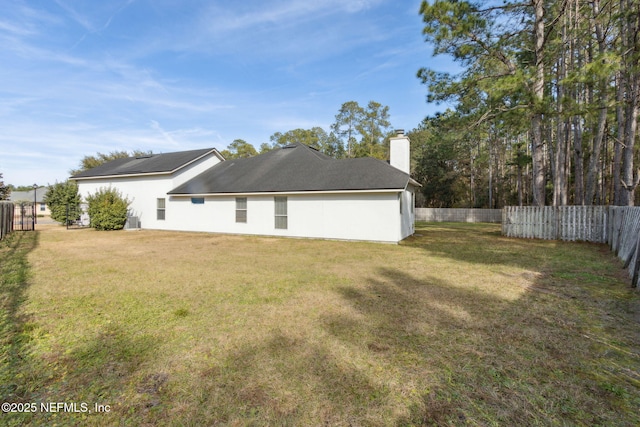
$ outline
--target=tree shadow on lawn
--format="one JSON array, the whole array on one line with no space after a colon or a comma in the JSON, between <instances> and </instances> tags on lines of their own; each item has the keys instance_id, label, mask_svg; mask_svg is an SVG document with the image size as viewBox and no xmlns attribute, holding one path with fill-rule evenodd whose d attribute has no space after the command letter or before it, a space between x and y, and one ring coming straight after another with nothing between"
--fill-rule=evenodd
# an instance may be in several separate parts
<instances>
[{"instance_id":1,"label":"tree shadow on lawn","mask_svg":"<svg viewBox=\"0 0 640 427\"><path fill-rule=\"evenodd\" d=\"M291 331L274 330L262 342L248 343L229 355L222 364L211 366L200 373L202 384L193 400L201 404L181 422L185 424L213 425L218 424L245 425L358 425L382 404L388 392L349 360L338 356L330 346Z\"/></svg>"},{"instance_id":2,"label":"tree shadow on lawn","mask_svg":"<svg viewBox=\"0 0 640 427\"><path fill-rule=\"evenodd\" d=\"M142 374L143 370L153 359L154 352L158 347L157 340L147 335L134 335L129 327L110 324L102 327L91 336L83 337L69 349L57 347L36 359L28 349L23 349L22 365L18 370L23 392L12 401L36 403L39 409L34 413L10 414L17 425L50 425L58 423L65 425L138 425L152 412L163 410L163 393L162 388L169 378L165 373ZM40 405L61 402L70 405L63 409L43 410ZM101 405L106 411L96 410L96 405Z\"/></svg>"},{"instance_id":3,"label":"tree shadow on lawn","mask_svg":"<svg viewBox=\"0 0 640 427\"><path fill-rule=\"evenodd\" d=\"M293 330L273 329L259 341L244 344L219 363L202 370L190 400L201 404L180 420L183 424L322 425L499 425L568 424L636 425L640 418L634 409L640 398L637 387L625 380L624 368L600 362L633 363L633 356L619 352L609 345L617 337L603 333L597 340L583 336L585 317L594 313L566 296L529 291L516 300L506 300L479 289L458 287L432 277L414 277L400 270L385 268L363 286L343 286L337 289L349 309L320 315L318 326L325 333L315 337Z\"/></svg>"},{"instance_id":4,"label":"tree shadow on lawn","mask_svg":"<svg viewBox=\"0 0 640 427\"><path fill-rule=\"evenodd\" d=\"M434 256L445 257L462 262L486 265L497 264L514 266L539 271L548 267L570 262L577 267L581 267L576 261L577 256L588 257L582 260L583 268L586 261L596 260L601 263L603 255L610 257L611 265L622 270L622 266L606 244L601 244L582 242L565 242L552 240L530 239L521 239L502 236L499 225L493 224L457 224L453 225L445 223L421 223L416 228L416 234L402 241L401 245L419 248Z\"/></svg>"},{"instance_id":5,"label":"tree shadow on lawn","mask_svg":"<svg viewBox=\"0 0 640 427\"><path fill-rule=\"evenodd\" d=\"M29 331L30 326L28 317L21 313L21 308L26 300L26 293L28 286L29 267L27 259L28 254L38 246L39 238L39 232L16 231L7 236L0 244L0 315L0 340L1 345L0 374L0 401L5 402L14 402L24 394L18 383L17 379L22 371L21 367L24 356L28 353Z\"/></svg>"},{"instance_id":6,"label":"tree shadow on lawn","mask_svg":"<svg viewBox=\"0 0 640 427\"><path fill-rule=\"evenodd\" d=\"M522 425L558 423L636 425L640 419L635 409L640 402L638 349L632 329L623 330L621 335L605 331L595 336L586 324L595 317L607 317L597 301L580 300L566 295L528 290L516 301L505 300L479 289L461 288L431 277L417 278L396 269L382 269L363 290L344 286L339 292L363 316L359 319L344 315L327 318L325 322L328 330L341 340L352 343L366 336L366 346L388 362L389 367L400 368L400 380L413 383L418 398L408 405L409 414L398 419L397 425L454 425L479 424ZM628 346L632 351L622 349L625 332ZM610 328L614 327L614 321L607 319Z\"/></svg>"},{"instance_id":7,"label":"tree shadow on lawn","mask_svg":"<svg viewBox=\"0 0 640 427\"><path fill-rule=\"evenodd\" d=\"M16 410L2 415L4 425L47 425L61 423L65 425L113 425L127 420L127 414L121 410L142 414L160 404L159 385L167 381L163 374L141 377L137 373L140 365L151 359L158 345L152 337L131 333L131 329L114 324L104 324L93 336L78 337L77 343L70 347L64 347L60 344L46 352L34 348L35 342L40 343L47 332L32 317L22 311L27 298L30 270L27 259L28 254L38 246L39 232L21 232L13 236L10 249L2 253L3 261L1 267L2 286L1 290L2 316L0 327L2 347L0 370L0 402L35 405L31 411ZM95 404L109 405L109 413L95 413ZM57 402L66 403L67 407L56 407ZM54 404L53 408L47 410L49 404Z\"/></svg>"},{"instance_id":8,"label":"tree shadow on lawn","mask_svg":"<svg viewBox=\"0 0 640 427\"><path fill-rule=\"evenodd\" d=\"M449 280L392 268L381 268L364 281L331 288L338 293L341 305L334 309L320 309L314 328L273 327L257 340L240 344L217 358L204 362L182 379L154 371L154 354L161 343L128 325L104 324L70 349L58 348L45 352L51 360L33 360L27 340L16 350L24 359L13 370L18 387L24 386L22 394L9 396L30 401L81 401L113 405L111 414L58 414L57 420L70 425L221 425L489 425L573 424L634 425L640 423L636 410L640 395L632 373L640 371L637 355L630 354L629 340L619 332L630 313L610 315L610 305L599 302L576 286L557 285L540 277L517 299L505 299L480 287L455 285L455 271ZM54 424L54 415L37 414L32 417L24 414L19 418L6 418L15 424ZM456 259L470 261L455 252L455 246L441 251ZM537 262L525 259L514 264L533 269ZM470 262L481 263L486 251ZM30 378L17 378L33 369Z\"/></svg>"},{"instance_id":9,"label":"tree shadow on lawn","mask_svg":"<svg viewBox=\"0 0 640 427\"><path fill-rule=\"evenodd\" d=\"M281 425L539 425L560 424L593 425L637 425L640 421L636 408L640 403L637 325L629 323L638 299L631 301L624 312L614 313L616 301L601 294L598 299L577 280L569 283L548 279L544 264L556 242L504 240L498 243L498 249L487 246L500 236L494 229L467 234L454 227L454 243L446 243L446 236L439 236L445 248L431 247L432 242L413 241L408 244L464 262L484 264L494 252L523 251L492 261L528 269L541 274L533 275L517 297L505 297L481 287L460 285L453 270L449 280L423 274L418 276L397 268L381 268L364 282L335 287L345 306L319 311L317 337L307 330L274 328L257 341L246 343L201 370L189 400L200 404L178 415L182 424ZM486 238L470 258L457 249ZM603 285L605 292L628 292L619 281ZM594 245L583 245L591 253ZM571 252L568 244L560 250ZM534 244L537 253L528 250Z\"/></svg>"}]
</instances>

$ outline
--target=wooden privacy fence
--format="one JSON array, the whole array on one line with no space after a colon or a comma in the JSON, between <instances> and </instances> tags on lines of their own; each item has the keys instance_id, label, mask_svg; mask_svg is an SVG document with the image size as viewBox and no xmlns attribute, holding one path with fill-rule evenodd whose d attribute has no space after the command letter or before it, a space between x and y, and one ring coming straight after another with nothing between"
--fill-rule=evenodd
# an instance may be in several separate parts
<instances>
[{"instance_id":1,"label":"wooden privacy fence","mask_svg":"<svg viewBox=\"0 0 640 427\"><path fill-rule=\"evenodd\" d=\"M612 250L624 263L624 267L629 270L629 274L632 280L632 286L637 287L639 283L640 267L640 207L610 207L610 224L607 242Z\"/></svg>"},{"instance_id":2,"label":"wooden privacy fence","mask_svg":"<svg viewBox=\"0 0 640 427\"><path fill-rule=\"evenodd\" d=\"M571 241L584 241L602 243L607 241L608 206L590 206L534 207L530 206L524 207L503 207L502 214L502 234L509 237L549 239Z\"/></svg>"},{"instance_id":3,"label":"wooden privacy fence","mask_svg":"<svg viewBox=\"0 0 640 427\"><path fill-rule=\"evenodd\" d=\"M12 202L0 202L0 240L4 239L4 237L13 231L14 205Z\"/></svg>"},{"instance_id":4,"label":"wooden privacy fence","mask_svg":"<svg viewBox=\"0 0 640 427\"><path fill-rule=\"evenodd\" d=\"M624 267L628 269L634 287L638 286L640 271L640 207L598 206L563 206L561 207L505 207L502 211L502 234L509 237L551 239L569 241L583 241L601 243L607 243L611 249L624 263Z\"/></svg>"},{"instance_id":5,"label":"wooden privacy fence","mask_svg":"<svg viewBox=\"0 0 640 427\"><path fill-rule=\"evenodd\" d=\"M460 208L415 208L415 221L440 222L480 222L501 223L501 209L482 209Z\"/></svg>"}]
</instances>

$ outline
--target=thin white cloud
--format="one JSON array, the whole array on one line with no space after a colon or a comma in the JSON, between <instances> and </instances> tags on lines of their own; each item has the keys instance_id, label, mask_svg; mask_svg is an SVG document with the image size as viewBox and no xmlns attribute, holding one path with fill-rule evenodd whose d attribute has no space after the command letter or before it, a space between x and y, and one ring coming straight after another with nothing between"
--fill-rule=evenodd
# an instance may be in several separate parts
<instances>
[{"instance_id":1,"label":"thin white cloud","mask_svg":"<svg viewBox=\"0 0 640 427\"><path fill-rule=\"evenodd\" d=\"M193 21L182 21L154 33L154 37L138 43L135 50L140 55L150 55L162 51L189 52L197 54L238 56L242 52L249 63L267 59L276 59L308 63L314 58L318 60L385 37L372 20L361 19L357 14L374 8L386 0L351 1L337 0L286 0L271 0L260 2L235 2L232 6L210 3L208 7L198 10Z\"/></svg>"},{"instance_id":2,"label":"thin white cloud","mask_svg":"<svg viewBox=\"0 0 640 427\"><path fill-rule=\"evenodd\" d=\"M36 33L34 29L22 25L18 25L12 22L8 22L4 20L0 20L0 32L10 33L11 34L22 37L27 36L33 35Z\"/></svg>"},{"instance_id":3,"label":"thin white cloud","mask_svg":"<svg viewBox=\"0 0 640 427\"><path fill-rule=\"evenodd\" d=\"M380 3L380 0L317 0L313 1L303 0L296 1L281 1L261 2L259 6L254 4L248 12L241 12L236 9L223 8L213 5L205 19L213 25L207 26L212 32L227 31L250 30L262 24L269 24L288 27L297 25L329 15L338 15L344 13L357 13L370 8Z\"/></svg>"},{"instance_id":4,"label":"thin white cloud","mask_svg":"<svg viewBox=\"0 0 640 427\"><path fill-rule=\"evenodd\" d=\"M10 7L3 8L3 15L0 19L0 33L9 33L18 37L32 37L41 33L49 27L59 25L61 21L58 17L40 9L31 8L24 4L15 4Z\"/></svg>"},{"instance_id":5,"label":"thin white cloud","mask_svg":"<svg viewBox=\"0 0 640 427\"><path fill-rule=\"evenodd\" d=\"M0 51L10 52L18 56L19 58L32 61L45 62L49 61L62 64L85 67L89 65L89 61L67 53L54 50L50 48L45 48L19 38L7 35L4 36L0 34Z\"/></svg>"},{"instance_id":6,"label":"thin white cloud","mask_svg":"<svg viewBox=\"0 0 640 427\"><path fill-rule=\"evenodd\" d=\"M173 137L171 133L164 130L156 120L151 120L150 123L150 127L161 135L165 141L169 143L169 144L177 147L179 144Z\"/></svg>"},{"instance_id":7,"label":"thin white cloud","mask_svg":"<svg viewBox=\"0 0 640 427\"><path fill-rule=\"evenodd\" d=\"M82 14L78 12L70 5L66 3L61 0L55 0L55 3L64 10L71 18L74 21L84 28L86 30L92 32L96 30L94 25L89 18Z\"/></svg>"}]
</instances>

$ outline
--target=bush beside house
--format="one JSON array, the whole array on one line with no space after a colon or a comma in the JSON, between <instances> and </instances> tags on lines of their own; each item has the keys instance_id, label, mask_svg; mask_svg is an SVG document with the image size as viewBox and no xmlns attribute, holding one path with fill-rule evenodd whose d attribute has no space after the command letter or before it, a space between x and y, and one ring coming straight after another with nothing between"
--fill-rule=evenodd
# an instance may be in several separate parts
<instances>
[{"instance_id":1,"label":"bush beside house","mask_svg":"<svg viewBox=\"0 0 640 427\"><path fill-rule=\"evenodd\" d=\"M90 226L100 230L118 230L124 228L127 218L127 214L130 203L130 201L122 196L120 192L110 187L106 188L102 187L95 193L86 197L88 205L88 212L90 219Z\"/></svg>"}]
</instances>

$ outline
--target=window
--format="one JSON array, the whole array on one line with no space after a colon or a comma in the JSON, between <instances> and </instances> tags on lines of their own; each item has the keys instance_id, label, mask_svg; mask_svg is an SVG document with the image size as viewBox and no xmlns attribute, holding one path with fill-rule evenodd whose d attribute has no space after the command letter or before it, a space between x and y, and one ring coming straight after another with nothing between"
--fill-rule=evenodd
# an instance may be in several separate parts
<instances>
[{"instance_id":1,"label":"window","mask_svg":"<svg viewBox=\"0 0 640 427\"><path fill-rule=\"evenodd\" d=\"M158 198L157 201L157 220L165 220L165 198Z\"/></svg>"},{"instance_id":2,"label":"window","mask_svg":"<svg viewBox=\"0 0 640 427\"><path fill-rule=\"evenodd\" d=\"M287 197L274 197L275 205L275 229L288 229L287 212Z\"/></svg>"},{"instance_id":3,"label":"window","mask_svg":"<svg viewBox=\"0 0 640 427\"><path fill-rule=\"evenodd\" d=\"M45 205L46 207L45 203L41 203L40 206L40 211L45 211Z\"/></svg>"},{"instance_id":4,"label":"window","mask_svg":"<svg viewBox=\"0 0 640 427\"><path fill-rule=\"evenodd\" d=\"M411 195L411 213L414 214L415 212L415 193L412 192Z\"/></svg>"},{"instance_id":5,"label":"window","mask_svg":"<svg viewBox=\"0 0 640 427\"><path fill-rule=\"evenodd\" d=\"M204 204L204 197L192 197L191 199L191 203L194 204Z\"/></svg>"},{"instance_id":6,"label":"window","mask_svg":"<svg viewBox=\"0 0 640 427\"><path fill-rule=\"evenodd\" d=\"M236 223L246 223L247 221L247 198L245 197L239 197L235 199L236 201Z\"/></svg>"},{"instance_id":7,"label":"window","mask_svg":"<svg viewBox=\"0 0 640 427\"><path fill-rule=\"evenodd\" d=\"M399 193L398 196L399 202L400 214L403 214L403 197L402 193Z\"/></svg>"}]
</instances>

